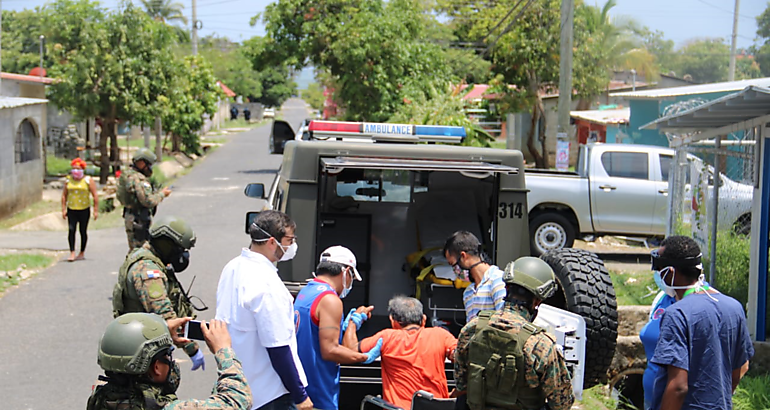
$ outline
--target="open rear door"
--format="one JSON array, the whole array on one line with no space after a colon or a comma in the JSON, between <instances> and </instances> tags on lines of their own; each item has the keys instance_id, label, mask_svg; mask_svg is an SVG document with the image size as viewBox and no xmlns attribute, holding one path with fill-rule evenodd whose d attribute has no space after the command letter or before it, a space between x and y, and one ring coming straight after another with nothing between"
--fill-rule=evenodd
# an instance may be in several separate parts
<instances>
[{"instance_id":1,"label":"open rear door","mask_svg":"<svg viewBox=\"0 0 770 410\"><path fill-rule=\"evenodd\" d=\"M269 142L269 150L271 154L283 154L286 142L294 139L295 134L292 128L287 122L280 120L274 120L272 127Z\"/></svg>"}]
</instances>

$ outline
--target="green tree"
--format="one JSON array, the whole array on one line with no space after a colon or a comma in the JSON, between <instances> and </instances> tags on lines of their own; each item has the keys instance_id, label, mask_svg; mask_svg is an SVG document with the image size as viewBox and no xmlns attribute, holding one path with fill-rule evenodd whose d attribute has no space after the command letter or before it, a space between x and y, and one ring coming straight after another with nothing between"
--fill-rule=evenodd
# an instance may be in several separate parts
<instances>
[{"instance_id":1,"label":"green tree","mask_svg":"<svg viewBox=\"0 0 770 410\"><path fill-rule=\"evenodd\" d=\"M427 14L424 7L417 0L365 0L361 1L337 0L319 3L311 0L280 0L266 7L263 17L267 34L255 50L255 68L280 64L289 64L299 68L307 64L328 71L337 86L337 97L343 105L345 118L353 120L385 121L406 101L426 94L431 87L447 86L450 76L443 51L439 45L425 41L432 17Z\"/></svg>"},{"instance_id":2,"label":"green tree","mask_svg":"<svg viewBox=\"0 0 770 410\"><path fill-rule=\"evenodd\" d=\"M678 55L674 51L674 41L665 39L664 33L658 30L653 31L646 27L644 27L637 33L641 36L645 49L654 56L659 72L668 74L673 71L677 66Z\"/></svg>"},{"instance_id":3,"label":"green tree","mask_svg":"<svg viewBox=\"0 0 770 410\"><path fill-rule=\"evenodd\" d=\"M681 78L689 74L695 82L708 83L723 81L727 80L730 54L730 47L722 41L724 39L701 39L690 42L677 51L679 55L675 71Z\"/></svg>"},{"instance_id":4,"label":"green tree","mask_svg":"<svg viewBox=\"0 0 770 410\"><path fill-rule=\"evenodd\" d=\"M763 76L770 76L770 2L768 2L767 6L763 13L756 17L758 43L753 47L756 60Z\"/></svg>"},{"instance_id":5,"label":"green tree","mask_svg":"<svg viewBox=\"0 0 770 410\"><path fill-rule=\"evenodd\" d=\"M159 98L162 109L162 121L164 128L172 137L172 151L177 151L181 149L188 153L200 154L200 138L198 131L202 128L204 114L213 115L217 107L217 100L221 95L221 91L216 83L211 65L201 56L188 56L181 62L175 64L175 74L170 93Z\"/></svg>"},{"instance_id":6,"label":"green tree","mask_svg":"<svg viewBox=\"0 0 770 410\"><path fill-rule=\"evenodd\" d=\"M99 145L101 156L101 182L105 183L109 170L110 160L118 160L115 130L118 121L146 120L161 112L157 98L168 93L172 76L170 63L174 59L170 49L172 34L166 25L155 21L129 3L124 3L119 10L103 18L96 4L85 0L81 1L59 0L51 7L60 12L53 15L50 22L54 30L62 34L62 41L52 47L57 62L52 68L53 75L59 79L50 89L49 98L58 106L68 110L79 118L99 117L104 121ZM111 156L107 151L107 141L111 141Z\"/></svg>"},{"instance_id":7,"label":"green tree","mask_svg":"<svg viewBox=\"0 0 770 410\"><path fill-rule=\"evenodd\" d=\"M317 111L322 109L325 100L324 93L324 87L315 82L309 84L307 89L301 91L301 95L302 99L310 105L313 109Z\"/></svg>"},{"instance_id":8,"label":"green tree","mask_svg":"<svg viewBox=\"0 0 770 410\"><path fill-rule=\"evenodd\" d=\"M212 64L214 76L225 84L237 94L245 97L252 101L256 101L262 96L262 85L259 72L253 68L251 60L245 53L245 47L237 43L230 41L227 37L207 36L200 40L198 51L208 61ZM188 49L187 44L181 54L186 56Z\"/></svg>"},{"instance_id":9,"label":"green tree","mask_svg":"<svg viewBox=\"0 0 770 410\"><path fill-rule=\"evenodd\" d=\"M3 71L13 73L26 74L33 68L40 64L39 43L39 36L47 34L44 23L46 10L39 8L33 10L26 10L18 11L2 10L2 36ZM50 60L46 54L44 62L45 67L50 67Z\"/></svg>"},{"instance_id":10,"label":"green tree","mask_svg":"<svg viewBox=\"0 0 770 410\"><path fill-rule=\"evenodd\" d=\"M177 21L187 24L187 18L183 15L184 5L180 2L176 2L172 0L141 0L142 5L145 9L146 13L152 18L158 21L165 22L163 23Z\"/></svg>"}]
</instances>

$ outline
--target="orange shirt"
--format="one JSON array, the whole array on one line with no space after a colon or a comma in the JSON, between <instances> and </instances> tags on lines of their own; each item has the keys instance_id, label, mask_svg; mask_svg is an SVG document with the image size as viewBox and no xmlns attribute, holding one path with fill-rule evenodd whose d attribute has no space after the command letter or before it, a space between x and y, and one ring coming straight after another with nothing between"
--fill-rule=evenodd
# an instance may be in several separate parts
<instances>
[{"instance_id":1,"label":"orange shirt","mask_svg":"<svg viewBox=\"0 0 770 410\"><path fill-rule=\"evenodd\" d=\"M360 350L364 352L368 351L375 346L379 338L383 338L381 353L382 383L384 399L404 409L410 409L412 396L417 390L424 390L433 394L438 398L449 398L445 369L445 359L453 360L457 340L453 335L444 329L439 327L425 328L412 327L407 329L386 329L360 342Z\"/></svg>"}]
</instances>

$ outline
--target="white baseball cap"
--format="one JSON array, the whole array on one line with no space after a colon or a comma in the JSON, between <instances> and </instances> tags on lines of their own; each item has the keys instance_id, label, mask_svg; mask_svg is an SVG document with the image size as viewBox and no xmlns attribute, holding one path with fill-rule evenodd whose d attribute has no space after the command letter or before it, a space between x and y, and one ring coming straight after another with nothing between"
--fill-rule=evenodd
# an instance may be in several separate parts
<instances>
[{"instance_id":1,"label":"white baseball cap","mask_svg":"<svg viewBox=\"0 0 770 410\"><path fill-rule=\"evenodd\" d=\"M322 252L319 262L327 261L332 262L340 263L350 267L353 269L355 279L362 282L362 278L356 268L356 257L348 248L341 246L332 246Z\"/></svg>"}]
</instances>

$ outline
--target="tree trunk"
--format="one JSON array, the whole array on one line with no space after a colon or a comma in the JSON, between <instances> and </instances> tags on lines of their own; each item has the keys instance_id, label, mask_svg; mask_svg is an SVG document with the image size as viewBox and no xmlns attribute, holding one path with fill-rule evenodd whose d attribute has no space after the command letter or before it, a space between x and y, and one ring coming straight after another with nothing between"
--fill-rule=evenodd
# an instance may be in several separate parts
<instances>
[{"instance_id":1,"label":"tree trunk","mask_svg":"<svg viewBox=\"0 0 770 410\"><path fill-rule=\"evenodd\" d=\"M591 100L587 98L580 98L578 101L578 106L577 104L576 110L581 111L589 110L591 106Z\"/></svg>"},{"instance_id":2,"label":"tree trunk","mask_svg":"<svg viewBox=\"0 0 770 410\"><path fill-rule=\"evenodd\" d=\"M540 168L546 169L550 168L548 152L547 151L547 143L545 125L545 117L541 115L540 122L540 127L538 127L539 133L538 139L539 139L541 145L542 161L542 167ZM544 111L543 107L541 105L540 109Z\"/></svg>"},{"instance_id":3,"label":"tree trunk","mask_svg":"<svg viewBox=\"0 0 770 410\"><path fill-rule=\"evenodd\" d=\"M539 152L535 143L535 136L541 113L541 102L538 96L537 100L533 106L531 117L531 124L527 139L527 147L535 162L535 168L544 168L545 164L543 156Z\"/></svg>"},{"instance_id":4,"label":"tree trunk","mask_svg":"<svg viewBox=\"0 0 770 410\"><path fill-rule=\"evenodd\" d=\"M181 137L178 135L174 133L171 138L172 142L172 146L171 151L175 153L180 151L180 143Z\"/></svg>"},{"instance_id":5,"label":"tree trunk","mask_svg":"<svg viewBox=\"0 0 770 410\"><path fill-rule=\"evenodd\" d=\"M110 173L110 166L111 162L110 153L108 152L107 141L113 141L115 138L115 130L116 120L113 118L104 118L104 120L99 142L100 156L101 157L100 164L100 184L105 184Z\"/></svg>"},{"instance_id":6,"label":"tree trunk","mask_svg":"<svg viewBox=\"0 0 770 410\"><path fill-rule=\"evenodd\" d=\"M110 156L109 154L110 160L114 163L120 161L119 150L120 149L118 144L116 126L118 121L114 121L111 129L110 146Z\"/></svg>"}]
</instances>

